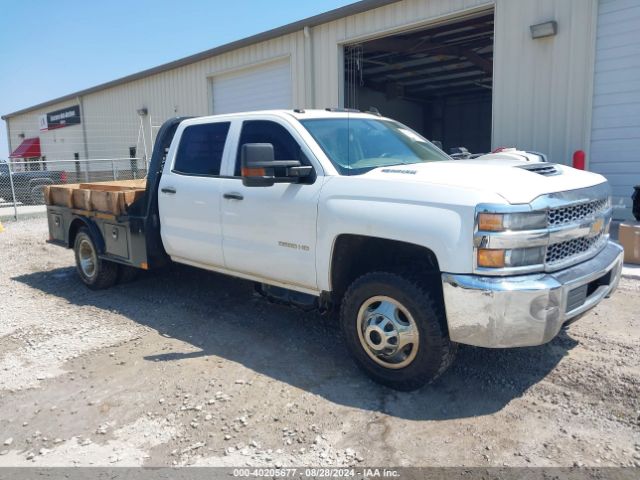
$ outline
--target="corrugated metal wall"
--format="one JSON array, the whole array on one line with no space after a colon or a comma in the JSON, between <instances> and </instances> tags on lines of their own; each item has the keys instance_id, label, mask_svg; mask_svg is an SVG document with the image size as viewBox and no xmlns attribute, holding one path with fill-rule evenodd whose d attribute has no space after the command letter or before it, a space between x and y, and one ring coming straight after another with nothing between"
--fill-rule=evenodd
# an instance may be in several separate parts
<instances>
[{"instance_id":1,"label":"corrugated metal wall","mask_svg":"<svg viewBox=\"0 0 640 480\"><path fill-rule=\"evenodd\" d=\"M573 152L579 149L588 150L590 126L597 0L498 0L496 5L494 61L493 146L517 146L523 149L537 150L548 154L551 161L570 164ZM556 36L533 40L528 26L550 20L558 21L558 32Z\"/></svg>"}]
</instances>

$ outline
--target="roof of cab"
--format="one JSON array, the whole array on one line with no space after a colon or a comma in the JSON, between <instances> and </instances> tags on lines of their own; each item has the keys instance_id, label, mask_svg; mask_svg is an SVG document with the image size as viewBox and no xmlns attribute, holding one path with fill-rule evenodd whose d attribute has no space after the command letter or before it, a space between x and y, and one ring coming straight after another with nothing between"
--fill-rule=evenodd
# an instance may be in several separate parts
<instances>
[{"instance_id":1,"label":"roof of cab","mask_svg":"<svg viewBox=\"0 0 640 480\"><path fill-rule=\"evenodd\" d=\"M298 120L330 118L358 118L379 119L383 117L372 113L341 109L280 109L275 110L262 110L213 115L200 117L196 117L185 120L185 122L192 123L205 123L209 120L234 119L255 116L262 116L266 115L275 116L282 118L294 118Z\"/></svg>"},{"instance_id":2,"label":"roof of cab","mask_svg":"<svg viewBox=\"0 0 640 480\"><path fill-rule=\"evenodd\" d=\"M380 118L380 115L369 112L362 112L357 110L341 109L310 109L308 110L298 109L286 110L281 111L298 119L319 118Z\"/></svg>"}]
</instances>

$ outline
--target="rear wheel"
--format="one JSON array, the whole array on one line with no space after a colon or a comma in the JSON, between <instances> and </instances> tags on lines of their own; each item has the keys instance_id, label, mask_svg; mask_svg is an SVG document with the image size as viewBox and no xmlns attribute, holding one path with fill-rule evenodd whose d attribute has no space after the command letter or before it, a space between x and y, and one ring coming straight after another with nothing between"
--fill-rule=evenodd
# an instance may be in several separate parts
<instances>
[{"instance_id":1,"label":"rear wheel","mask_svg":"<svg viewBox=\"0 0 640 480\"><path fill-rule=\"evenodd\" d=\"M363 275L351 285L344 296L341 308L341 325L347 345L358 366L375 381L395 389L407 391L417 389L441 375L452 362L455 355L455 344L449 340L444 313L431 289L407 277L395 273L376 272Z\"/></svg>"},{"instance_id":2,"label":"rear wheel","mask_svg":"<svg viewBox=\"0 0 640 480\"><path fill-rule=\"evenodd\" d=\"M38 185L31 188L30 193L28 199L28 203L32 205L43 205L45 202L44 191L45 185Z\"/></svg>"},{"instance_id":3,"label":"rear wheel","mask_svg":"<svg viewBox=\"0 0 640 480\"><path fill-rule=\"evenodd\" d=\"M94 241L88 229L83 227L78 232L75 239L74 248L76 263L76 269L82 281L91 289L96 290L109 288L115 284L117 280L118 270L118 265L114 263L99 258L97 249Z\"/></svg>"}]
</instances>

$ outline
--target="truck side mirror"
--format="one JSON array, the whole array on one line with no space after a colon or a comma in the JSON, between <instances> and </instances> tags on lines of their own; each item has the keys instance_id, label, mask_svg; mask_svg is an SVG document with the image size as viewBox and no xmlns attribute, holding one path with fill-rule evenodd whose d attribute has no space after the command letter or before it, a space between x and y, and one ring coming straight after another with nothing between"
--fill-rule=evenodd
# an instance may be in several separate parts
<instances>
[{"instance_id":1,"label":"truck side mirror","mask_svg":"<svg viewBox=\"0 0 640 480\"><path fill-rule=\"evenodd\" d=\"M309 176L313 172L313 168L309 166L302 166L299 160L275 160L274 149L272 144L268 143L248 143L242 145L241 152L241 172L243 185L249 187L265 187L274 185L276 183L297 183L301 178Z\"/></svg>"},{"instance_id":2,"label":"truck side mirror","mask_svg":"<svg viewBox=\"0 0 640 480\"><path fill-rule=\"evenodd\" d=\"M243 185L250 187L265 187L274 185L275 179L273 168L268 168L275 160L273 144L267 143L250 143L242 145L241 154L241 172ZM268 169L271 172L267 173Z\"/></svg>"}]
</instances>

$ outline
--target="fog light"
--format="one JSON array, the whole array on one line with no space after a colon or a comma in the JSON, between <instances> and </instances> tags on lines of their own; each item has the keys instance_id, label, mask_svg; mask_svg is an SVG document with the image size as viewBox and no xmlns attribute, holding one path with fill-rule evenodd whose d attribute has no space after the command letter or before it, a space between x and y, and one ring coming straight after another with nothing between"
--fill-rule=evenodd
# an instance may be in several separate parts
<instances>
[{"instance_id":1,"label":"fog light","mask_svg":"<svg viewBox=\"0 0 640 480\"><path fill-rule=\"evenodd\" d=\"M559 293L553 290L548 293L539 296L532 301L530 305L530 314L532 317L542 321L547 321L556 322L559 320L561 311L560 308L560 302Z\"/></svg>"}]
</instances>

